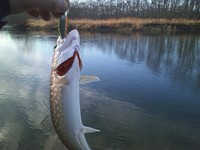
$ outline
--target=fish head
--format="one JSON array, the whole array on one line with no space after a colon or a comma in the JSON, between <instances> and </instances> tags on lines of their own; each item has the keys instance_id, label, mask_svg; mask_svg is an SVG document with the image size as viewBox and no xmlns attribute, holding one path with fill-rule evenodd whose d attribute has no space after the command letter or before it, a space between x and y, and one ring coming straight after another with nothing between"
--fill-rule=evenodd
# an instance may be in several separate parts
<instances>
[{"instance_id":1,"label":"fish head","mask_svg":"<svg viewBox=\"0 0 200 150\"><path fill-rule=\"evenodd\" d=\"M57 75L62 77L65 76L68 80L72 80L76 78L79 80L80 78L80 73L82 66L82 61L80 55L80 40L79 35L77 30L75 30L67 34L66 38L62 39L62 41L57 41L57 45L56 50L55 50L57 54L56 58L57 58L55 70L53 71L55 71Z\"/></svg>"}]
</instances>

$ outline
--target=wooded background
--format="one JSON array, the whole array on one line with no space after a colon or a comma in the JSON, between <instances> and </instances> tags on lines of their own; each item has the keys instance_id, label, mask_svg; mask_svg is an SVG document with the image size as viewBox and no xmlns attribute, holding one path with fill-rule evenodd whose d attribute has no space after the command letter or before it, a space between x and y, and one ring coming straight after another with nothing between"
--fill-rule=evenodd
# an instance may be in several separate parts
<instances>
[{"instance_id":1,"label":"wooded background","mask_svg":"<svg viewBox=\"0 0 200 150\"><path fill-rule=\"evenodd\" d=\"M120 0L89 0L84 2L77 0L76 1L72 3L72 6L70 10L70 16L74 18L86 18L99 19L116 18L129 17L150 18L179 18L196 19L200 19L200 0L124 0L126 1Z\"/></svg>"}]
</instances>

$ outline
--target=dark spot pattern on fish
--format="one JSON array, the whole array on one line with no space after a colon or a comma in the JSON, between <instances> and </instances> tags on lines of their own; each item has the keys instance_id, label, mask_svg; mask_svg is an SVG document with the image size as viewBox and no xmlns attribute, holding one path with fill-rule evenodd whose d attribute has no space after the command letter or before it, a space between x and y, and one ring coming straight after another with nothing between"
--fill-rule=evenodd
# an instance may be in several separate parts
<instances>
[{"instance_id":1,"label":"dark spot pattern on fish","mask_svg":"<svg viewBox=\"0 0 200 150\"><path fill-rule=\"evenodd\" d=\"M56 87L51 89L51 93L52 95L50 99L50 105L52 121L56 132L58 135L61 141L65 144L66 144L66 140L65 133L63 117L62 105L61 88L62 87Z\"/></svg>"},{"instance_id":2,"label":"dark spot pattern on fish","mask_svg":"<svg viewBox=\"0 0 200 150\"><path fill-rule=\"evenodd\" d=\"M59 139L61 140L63 144L67 146L67 139L65 135L64 120L62 104L62 97L61 93L62 91L61 87L55 87L54 88L53 83L57 83L55 82L59 80L58 79L56 76L57 75L52 67L51 73L50 86L51 86L50 95L50 106L51 116L53 124L55 130L58 135ZM55 51L54 53L52 63L53 67L56 64L57 58Z\"/></svg>"}]
</instances>

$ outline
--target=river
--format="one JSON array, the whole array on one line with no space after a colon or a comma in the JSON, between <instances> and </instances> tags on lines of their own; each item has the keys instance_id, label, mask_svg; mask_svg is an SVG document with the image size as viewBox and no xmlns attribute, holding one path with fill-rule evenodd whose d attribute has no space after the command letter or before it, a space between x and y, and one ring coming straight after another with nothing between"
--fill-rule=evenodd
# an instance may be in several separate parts
<instances>
[{"instance_id":1,"label":"river","mask_svg":"<svg viewBox=\"0 0 200 150\"><path fill-rule=\"evenodd\" d=\"M102 81L80 86L81 100L81 112L84 125L90 126L101 130L100 133L87 134L86 137L90 147L94 150L199 150L200 146L200 35L189 34L165 35L152 35L135 33L131 35L111 34L99 34L81 33L81 53L83 64L82 75L97 75ZM64 150L66 149L59 140L56 135L50 135L44 131L40 124L43 119L49 114L49 88L51 63L53 52L53 47L58 36L50 33L23 33L11 31L0 31L0 150Z\"/></svg>"}]
</instances>

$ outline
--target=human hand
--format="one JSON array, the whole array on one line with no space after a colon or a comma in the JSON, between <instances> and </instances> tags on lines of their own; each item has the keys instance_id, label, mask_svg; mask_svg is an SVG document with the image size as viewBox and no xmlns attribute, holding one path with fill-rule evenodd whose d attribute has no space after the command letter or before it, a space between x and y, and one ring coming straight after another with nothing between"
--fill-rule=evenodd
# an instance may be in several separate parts
<instances>
[{"instance_id":1,"label":"human hand","mask_svg":"<svg viewBox=\"0 0 200 150\"><path fill-rule=\"evenodd\" d=\"M70 6L70 4L69 0L10 0L10 13L13 14L22 12L26 12L30 15L34 17L36 17L40 16L45 20L47 21L51 19L51 13L56 17L60 17L60 15L64 13Z\"/></svg>"}]
</instances>

